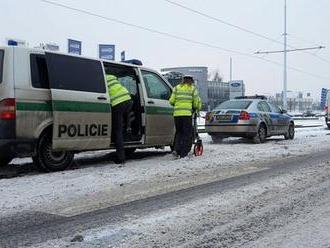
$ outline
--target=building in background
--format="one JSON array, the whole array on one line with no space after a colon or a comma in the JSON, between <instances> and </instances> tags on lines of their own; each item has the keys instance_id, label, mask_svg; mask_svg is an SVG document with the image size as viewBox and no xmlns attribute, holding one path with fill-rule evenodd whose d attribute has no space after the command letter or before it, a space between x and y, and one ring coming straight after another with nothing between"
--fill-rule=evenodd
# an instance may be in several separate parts
<instances>
[{"instance_id":1,"label":"building in background","mask_svg":"<svg viewBox=\"0 0 330 248\"><path fill-rule=\"evenodd\" d=\"M208 102L209 110L213 109L218 105L223 102L230 99L230 89L229 84L230 83L226 82L208 81Z\"/></svg>"},{"instance_id":2,"label":"building in background","mask_svg":"<svg viewBox=\"0 0 330 248\"><path fill-rule=\"evenodd\" d=\"M173 87L177 85L181 82L184 75L183 73L174 71L169 71L167 72L162 72L163 78L164 76L167 80Z\"/></svg>"},{"instance_id":3,"label":"building in background","mask_svg":"<svg viewBox=\"0 0 330 248\"><path fill-rule=\"evenodd\" d=\"M200 96L202 100L203 105L203 109L207 109L208 101L208 68L206 67L201 66L197 66L195 67L181 67L165 68L161 69L162 74L167 78L170 82L172 85L171 80L174 84L175 80L174 78L170 79L166 77L166 73L171 72L170 74L173 75L174 72L183 74L184 75L191 75L194 79L200 94Z\"/></svg>"},{"instance_id":4,"label":"building in background","mask_svg":"<svg viewBox=\"0 0 330 248\"><path fill-rule=\"evenodd\" d=\"M287 101L288 107L287 111L292 113L297 112L302 113L308 111L312 111L313 109L313 100L312 96L310 92L292 91L288 91L287 94ZM271 102L279 106L282 106L283 99L282 97L282 93L276 93L275 96L271 96L267 99Z\"/></svg>"},{"instance_id":5,"label":"building in background","mask_svg":"<svg viewBox=\"0 0 330 248\"><path fill-rule=\"evenodd\" d=\"M37 48L49 51L58 51L60 50L60 46L56 43L50 42L46 43L40 43L39 47L35 47Z\"/></svg>"},{"instance_id":6,"label":"building in background","mask_svg":"<svg viewBox=\"0 0 330 248\"><path fill-rule=\"evenodd\" d=\"M245 96L245 85L243 80L236 80L231 82L213 81L208 81L208 67L199 66L197 67L181 67L165 68L161 69L162 74L169 82L173 86L174 86L180 83L184 75L189 75L193 76L198 88L203 104L203 110L208 110L212 109L221 103L227 100L232 99L238 96Z\"/></svg>"}]
</instances>

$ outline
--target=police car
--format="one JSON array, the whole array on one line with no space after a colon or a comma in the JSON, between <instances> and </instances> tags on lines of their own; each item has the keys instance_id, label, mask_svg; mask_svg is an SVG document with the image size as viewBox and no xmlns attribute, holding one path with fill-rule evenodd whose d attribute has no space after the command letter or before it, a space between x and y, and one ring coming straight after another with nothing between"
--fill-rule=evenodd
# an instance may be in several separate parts
<instances>
[{"instance_id":1,"label":"police car","mask_svg":"<svg viewBox=\"0 0 330 248\"><path fill-rule=\"evenodd\" d=\"M212 111L207 113L206 116L205 128L207 133L212 137L213 141L218 142L227 137L233 136L251 138L256 143L261 143L265 142L266 138L275 135L284 135L285 139L293 139L295 132L293 120L285 111L274 105L266 101L266 97L256 95L258 96L244 97L239 97L235 99L223 102Z\"/></svg>"},{"instance_id":2,"label":"police car","mask_svg":"<svg viewBox=\"0 0 330 248\"><path fill-rule=\"evenodd\" d=\"M8 164L13 158L31 156L37 167L45 171L56 171L63 170L72 164L75 152L113 148L111 141L111 105L105 78L106 74L114 74L129 91L134 102L133 110L131 114L131 131L125 134L125 145L127 152L132 152L137 148L172 146L174 139L173 107L168 102L172 89L170 84L156 71L134 64L122 63L65 54L55 53L36 49L19 47L0 47L0 165Z\"/></svg>"}]
</instances>

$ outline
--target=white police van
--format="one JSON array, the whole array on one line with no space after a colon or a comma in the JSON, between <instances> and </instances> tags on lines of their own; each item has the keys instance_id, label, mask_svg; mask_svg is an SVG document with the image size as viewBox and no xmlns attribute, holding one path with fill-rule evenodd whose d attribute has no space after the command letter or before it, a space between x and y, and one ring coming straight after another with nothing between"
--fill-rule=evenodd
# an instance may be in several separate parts
<instances>
[{"instance_id":1,"label":"white police van","mask_svg":"<svg viewBox=\"0 0 330 248\"><path fill-rule=\"evenodd\" d=\"M128 152L132 152L137 148L172 146L174 139L173 107L168 102L172 89L170 84L157 72L134 64L120 63L65 54L55 53L31 48L13 47L0 47L0 165L7 165L14 157L32 157L37 167L45 171L56 171L63 170L72 164L75 152L113 148L111 141L111 105L105 78L105 74L115 75L127 88L131 94L134 104L132 114L132 130L129 134L125 134L125 146Z\"/></svg>"}]
</instances>

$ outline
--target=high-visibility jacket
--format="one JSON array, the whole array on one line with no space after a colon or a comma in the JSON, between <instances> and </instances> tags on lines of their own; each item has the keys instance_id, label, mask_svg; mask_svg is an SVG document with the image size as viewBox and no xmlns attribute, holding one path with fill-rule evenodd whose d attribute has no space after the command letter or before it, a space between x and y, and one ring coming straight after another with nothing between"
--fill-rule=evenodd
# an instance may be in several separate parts
<instances>
[{"instance_id":1,"label":"high-visibility jacket","mask_svg":"<svg viewBox=\"0 0 330 248\"><path fill-rule=\"evenodd\" d=\"M131 98L130 94L127 89L123 86L115 76L111 75L107 75L106 77L107 81L108 89L110 97L111 105L113 107L121 103L126 101L131 100Z\"/></svg>"},{"instance_id":2,"label":"high-visibility jacket","mask_svg":"<svg viewBox=\"0 0 330 248\"><path fill-rule=\"evenodd\" d=\"M174 87L172 94L169 100L170 104L174 106L174 111L173 115L176 117L177 116L192 116L193 111L200 111L202 106L201 100L197 89L194 85L190 84L186 84L180 83L180 84Z\"/></svg>"}]
</instances>

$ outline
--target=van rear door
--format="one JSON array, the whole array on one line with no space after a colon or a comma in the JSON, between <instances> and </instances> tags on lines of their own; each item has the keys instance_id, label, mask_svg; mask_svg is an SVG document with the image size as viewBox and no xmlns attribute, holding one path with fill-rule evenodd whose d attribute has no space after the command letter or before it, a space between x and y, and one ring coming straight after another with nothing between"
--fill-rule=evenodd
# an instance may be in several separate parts
<instances>
[{"instance_id":1,"label":"van rear door","mask_svg":"<svg viewBox=\"0 0 330 248\"><path fill-rule=\"evenodd\" d=\"M85 150L92 150L108 148L110 146L111 134L111 114L110 101L105 82L103 66L99 60L90 59L74 56L65 55L47 52L46 56L51 92L54 123L53 128L53 150L74 150L78 151Z\"/></svg>"}]
</instances>

